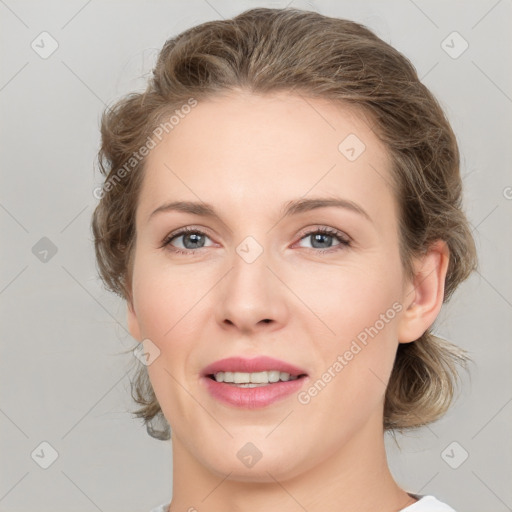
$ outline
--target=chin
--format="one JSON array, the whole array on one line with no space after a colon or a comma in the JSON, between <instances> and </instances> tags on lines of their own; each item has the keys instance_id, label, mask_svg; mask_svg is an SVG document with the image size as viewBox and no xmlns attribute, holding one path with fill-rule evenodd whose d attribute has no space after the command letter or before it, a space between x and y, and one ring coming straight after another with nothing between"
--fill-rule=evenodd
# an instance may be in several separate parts
<instances>
[{"instance_id":1,"label":"chin","mask_svg":"<svg viewBox=\"0 0 512 512\"><path fill-rule=\"evenodd\" d=\"M261 454L261 458L257 459L256 451L252 461L250 455L246 455L249 450L244 451L231 457L227 460L224 453L218 457L223 457L222 461L218 459L211 461L203 461L203 464L220 477L224 478L229 474L228 480L247 482L274 483L276 480L281 481L287 480L296 476L302 472L305 468L300 467L299 460L295 463L282 451L276 456Z\"/></svg>"}]
</instances>

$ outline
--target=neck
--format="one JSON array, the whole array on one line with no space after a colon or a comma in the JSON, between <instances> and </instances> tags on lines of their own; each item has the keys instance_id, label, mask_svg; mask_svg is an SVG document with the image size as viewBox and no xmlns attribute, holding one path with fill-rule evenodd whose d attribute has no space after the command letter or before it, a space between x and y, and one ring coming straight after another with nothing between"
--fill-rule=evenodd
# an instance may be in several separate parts
<instances>
[{"instance_id":1,"label":"neck","mask_svg":"<svg viewBox=\"0 0 512 512\"><path fill-rule=\"evenodd\" d=\"M277 474L270 483L237 481L213 473L189 453L181 442L173 434L173 498L168 512L207 510L211 512L266 512L277 510L284 512L295 512L301 509L311 512L337 511L342 512L371 512L378 510L385 512L397 512L416 501L396 484L389 470L385 451L384 436L380 421L370 421L347 442L330 453L322 462L292 478L280 480Z\"/></svg>"}]
</instances>

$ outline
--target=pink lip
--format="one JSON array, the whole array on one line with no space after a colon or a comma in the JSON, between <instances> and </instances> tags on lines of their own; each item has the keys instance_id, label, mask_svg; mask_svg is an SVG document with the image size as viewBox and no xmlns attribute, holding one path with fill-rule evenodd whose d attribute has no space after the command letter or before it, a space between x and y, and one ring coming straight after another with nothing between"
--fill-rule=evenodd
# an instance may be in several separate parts
<instances>
[{"instance_id":1,"label":"pink lip","mask_svg":"<svg viewBox=\"0 0 512 512\"><path fill-rule=\"evenodd\" d=\"M251 373L255 372L275 370L288 373L293 376L297 376L308 372L300 368L281 360L266 356L260 356L255 358L250 359L239 357L231 357L219 360L205 367L201 374L205 376L217 373L222 371Z\"/></svg>"},{"instance_id":2,"label":"pink lip","mask_svg":"<svg viewBox=\"0 0 512 512\"><path fill-rule=\"evenodd\" d=\"M284 398L297 391L309 380L307 376L285 382L279 382L251 388L238 387L231 384L216 381L208 376L221 371L242 372L252 373L254 372L276 370L296 376L307 374L302 369L280 360L263 356L252 359L246 359L238 357L223 359L211 364L204 368L201 377L201 382L213 397L229 405L242 408L251 409L264 407Z\"/></svg>"}]
</instances>

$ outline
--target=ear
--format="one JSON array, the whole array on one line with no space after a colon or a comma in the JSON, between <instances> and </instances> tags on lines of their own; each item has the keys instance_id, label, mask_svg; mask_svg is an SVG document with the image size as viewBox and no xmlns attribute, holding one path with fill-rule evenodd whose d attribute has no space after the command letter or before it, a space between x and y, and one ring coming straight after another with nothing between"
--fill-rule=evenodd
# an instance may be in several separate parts
<instances>
[{"instance_id":1,"label":"ear","mask_svg":"<svg viewBox=\"0 0 512 512\"><path fill-rule=\"evenodd\" d=\"M127 301L127 320L129 332L136 341L142 341L140 333L140 328L133 304L133 302L131 299Z\"/></svg>"},{"instance_id":2,"label":"ear","mask_svg":"<svg viewBox=\"0 0 512 512\"><path fill-rule=\"evenodd\" d=\"M426 254L414 261L415 273L413 282L409 282L403 297L403 302L406 307L400 319L398 327L398 343L407 343L417 340L434 322L442 306L444 297L445 280L449 259L449 250L446 242L439 240L432 244Z\"/></svg>"}]
</instances>

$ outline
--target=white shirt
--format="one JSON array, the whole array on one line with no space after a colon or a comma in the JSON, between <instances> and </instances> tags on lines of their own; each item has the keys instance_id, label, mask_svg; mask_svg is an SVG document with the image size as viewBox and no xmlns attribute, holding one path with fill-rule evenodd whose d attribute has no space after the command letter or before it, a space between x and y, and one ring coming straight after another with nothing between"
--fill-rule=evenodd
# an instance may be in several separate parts
<instances>
[{"instance_id":1,"label":"white shirt","mask_svg":"<svg viewBox=\"0 0 512 512\"><path fill-rule=\"evenodd\" d=\"M455 512L455 510L446 504L439 501L432 495L412 495L419 500L418 501L407 507L401 510L400 512ZM153 509L149 512L166 512L169 505L169 503L164 503Z\"/></svg>"},{"instance_id":2,"label":"white shirt","mask_svg":"<svg viewBox=\"0 0 512 512\"><path fill-rule=\"evenodd\" d=\"M418 495L412 494L418 501L401 510L400 512L455 512L455 510L446 504L437 500L434 496L430 495ZM165 512L165 509L162 509L162 512Z\"/></svg>"}]
</instances>

